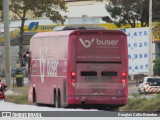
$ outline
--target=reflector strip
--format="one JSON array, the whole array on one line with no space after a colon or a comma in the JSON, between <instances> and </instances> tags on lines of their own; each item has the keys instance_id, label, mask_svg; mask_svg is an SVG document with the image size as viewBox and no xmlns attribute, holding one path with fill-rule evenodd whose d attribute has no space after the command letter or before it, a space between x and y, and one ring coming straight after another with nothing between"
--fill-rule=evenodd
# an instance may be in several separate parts
<instances>
[{"instance_id":1,"label":"reflector strip","mask_svg":"<svg viewBox=\"0 0 160 120\"><path fill-rule=\"evenodd\" d=\"M147 86L146 88L146 92L152 92L155 93L153 92L157 93L155 92L160 92L160 87L154 89L152 86Z\"/></svg>"}]
</instances>

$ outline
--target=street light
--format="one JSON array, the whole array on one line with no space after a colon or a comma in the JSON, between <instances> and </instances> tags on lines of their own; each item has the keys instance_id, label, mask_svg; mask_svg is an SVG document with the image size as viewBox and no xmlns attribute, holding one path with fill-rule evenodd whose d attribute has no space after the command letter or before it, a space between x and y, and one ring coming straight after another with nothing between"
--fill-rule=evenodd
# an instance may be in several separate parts
<instances>
[{"instance_id":1,"label":"street light","mask_svg":"<svg viewBox=\"0 0 160 120\"><path fill-rule=\"evenodd\" d=\"M148 76L149 76L153 75L152 64L152 0L149 0L149 40L148 44L149 42L148 47Z\"/></svg>"}]
</instances>

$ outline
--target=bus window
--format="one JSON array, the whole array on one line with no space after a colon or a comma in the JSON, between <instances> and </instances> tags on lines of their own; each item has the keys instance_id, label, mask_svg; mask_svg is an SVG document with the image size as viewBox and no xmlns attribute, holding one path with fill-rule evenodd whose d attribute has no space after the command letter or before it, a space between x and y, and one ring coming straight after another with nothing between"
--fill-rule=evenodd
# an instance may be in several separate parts
<instances>
[{"instance_id":1,"label":"bus window","mask_svg":"<svg viewBox=\"0 0 160 120\"><path fill-rule=\"evenodd\" d=\"M97 76L97 72L95 71L82 71L81 74L81 76Z\"/></svg>"},{"instance_id":2,"label":"bus window","mask_svg":"<svg viewBox=\"0 0 160 120\"><path fill-rule=\"evenodd\" d=\"M101 71L101 76L117 76L117 72L113 72L103 71L102 73Z\"/></svg>"}]
</instances>

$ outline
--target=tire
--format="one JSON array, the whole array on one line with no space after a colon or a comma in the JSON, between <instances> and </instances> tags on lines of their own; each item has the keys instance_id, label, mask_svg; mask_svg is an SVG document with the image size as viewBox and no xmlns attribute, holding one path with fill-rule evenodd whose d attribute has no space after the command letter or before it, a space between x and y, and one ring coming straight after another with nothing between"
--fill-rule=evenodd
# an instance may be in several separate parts
<instances>
[{"instance_id":1,"label":"tire","mask_svg":"<svg viewBox=\"0 0 160 120\"><path fill-rule=\"evenodd\" d=\"M54 102L55 108L60 108L60 97L56 95L55 95L54 99L55 103Z\"/></svg>"},{"instance_id":2,"label":"tire","mask_svg":"<svg viewBox=\"0 0 160 120\"><path fill-rule=\"evenodd\" d=\"M138 93L141 94L142 94L142 93L139 87L138 89Z\"/></svg>"},{"instance_id":3,"label":"tire","mask_svg":"<svg viewBox=\"0 0 160 120\"><path fill-rule=\"evenodd\" d=\"M37 102L35 89L34 87L33 94L33 102L36 106L40 106L39 105Z\"/></svg>"},{"instance_id":4,"label":"tire","mask_svg":"<svg viewBox=\"0 0 160 120\"><path fill-rule=\"evenodd\" d=\"M147 93L144 87L144 92L145 96Z\"/></svg>"},{"instance_id":5,"label":"tire","mask_svg":"<svg viewBox=\"0 0 160 120\"><path fill-rule=\"evenodd\" d=\"M36 98L35 89L33 89L33 97L32 95L33 100L32 100L34 104L36 102Z\"/></svg>"}]
</instances>

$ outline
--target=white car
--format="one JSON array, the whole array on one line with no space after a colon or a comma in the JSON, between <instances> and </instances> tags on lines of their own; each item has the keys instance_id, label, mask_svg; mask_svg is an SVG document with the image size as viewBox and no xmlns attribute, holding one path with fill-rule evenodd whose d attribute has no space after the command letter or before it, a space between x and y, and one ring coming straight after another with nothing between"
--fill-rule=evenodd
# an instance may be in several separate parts
<instances>
[{"instance_id":1,"label":"white car","mask_svg":"<svg viewBox=\"0 0 160 120\"><path fill-rule=\"evenodd\" d=\"M139 83L138 90L140 94L143 93L145 94L150 93L160 93L160 77L144 77L143 81L139 81L140 85Z\"/></svg>"}]
</instances>

